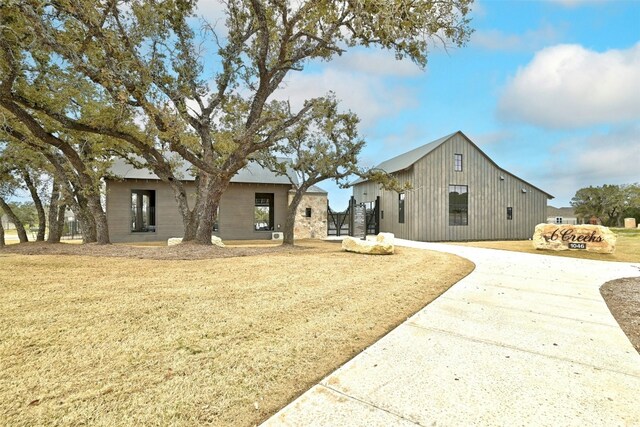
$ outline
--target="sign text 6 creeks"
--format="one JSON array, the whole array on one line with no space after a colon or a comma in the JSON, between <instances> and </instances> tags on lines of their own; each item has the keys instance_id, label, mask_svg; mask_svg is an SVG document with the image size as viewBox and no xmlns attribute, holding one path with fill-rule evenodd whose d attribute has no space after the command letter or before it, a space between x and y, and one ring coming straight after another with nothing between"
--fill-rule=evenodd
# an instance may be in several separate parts
<instances>
[{"instance_id":1,"label":"sign text 6 creeks","mask_svg":"<svg viewBox=\"0 0 640 427\"><path fill-rule=\"evenodd\" d=\"M595 225L570 225L540 224L536 227L533 239L535 249L560 251L565 250L586 250L590 252L603 253L613 253L615 250L616 236L606 227Z\"/></svg>"}]
</instances>

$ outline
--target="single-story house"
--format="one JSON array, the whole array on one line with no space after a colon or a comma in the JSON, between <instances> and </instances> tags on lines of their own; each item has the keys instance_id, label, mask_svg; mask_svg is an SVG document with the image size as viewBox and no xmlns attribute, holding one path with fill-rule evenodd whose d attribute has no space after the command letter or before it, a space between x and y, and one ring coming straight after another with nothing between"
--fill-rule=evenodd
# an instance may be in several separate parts
<instances>
[{"instance_id":1,"label":"single-story house","mask_svg":"<svg viewBox=\"0 0 640 427\"><path fill-rule=\"evenodd\" d=\"M564 207L558 208L551 206L547 206L547 223L552 224L563 224L574 225L586 223L583 218L578 218L575 213L573 208L569 207Z\"/></svg>"},{"instance_id":2,"label":"single-story house","mask_svg":"<svg viewBox=\"0 0 640 427\"><path fill-rule=\"evenodd\" d=\"M110 169L110 173L105 177L106 189L106 210L111 242L137 242L160 241L183 236L183 222L171 187L148 169L136 168L122 159L116 159ZM293 186L288 176L278 175L254 162L250 163L232 178L229 186L221 198L216 225L212 233L224 240L258 240L281 239L288 207L294 193ZM296 219L295 238L325 238L327 230L327 192L314 185L305 195L298 208ZM187 168L181 168L180 175L188 192L195 193L194 177ZM290 171L291 178L297 183L296 175ZM189 206L193 206L192 198Z\"/></svg>"},{"instance_id":3,"label":"single-story house","mask_svg":"<svg viewBox=\"0 0 640 427\"><path fill-rule=\"evenodd\" d=\"M7 215L3 213L3 214L0 215L0 221L2 225L2 227L6 230L14 229L15 227L15 225L9 219L8 215Z\"/></svg>"},{"instance_id":4,"label":"single-story house","mask_svg":"<svg viewBox=\"0 0 640 427\"><path fill-rule=\"evenodd\" d=\"M401 184L409 183L411 188L401 192L385 190L377 183L361 179L353 183L353 195L357 202L373 202L380 196L380 231L393 233L400 238L422 241L453 241L527 239L532 237L536 225L545 222L547 201L553 196L501 168L465 135L458 131L381 163L375 167L396 177Z\"/></svg>"}]
</instances>

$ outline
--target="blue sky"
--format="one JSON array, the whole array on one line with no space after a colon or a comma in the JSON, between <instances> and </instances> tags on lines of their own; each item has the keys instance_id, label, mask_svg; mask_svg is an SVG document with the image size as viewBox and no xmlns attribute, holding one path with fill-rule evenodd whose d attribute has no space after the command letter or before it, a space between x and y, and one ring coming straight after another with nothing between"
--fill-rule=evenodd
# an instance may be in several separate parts
<instances>
[{"instance_id":1,"label":"blue sky","mask_svg":"<svg viewBox=\"0 0 640 427\"><path fill-rule=\"evenodd\" d=\"M373 49L353 49L329 62L309 63L303 72L291 72L276 95L300 106L305 99L334 91L344 107L357 113L361 117L360 133L367 141L360 164L372 167L385 160L460 129L501 167L555 196L549 205L566 207L577 190L583 187L640 182L640 0L475 0L471 25L475 30L468 45L462 48L448 48L435 44L431 47L427 67L423 71L409 61L396 61L392 53ZM351 191L340 189L331 181L319 184L328 191L331 207L340 210L346 208ZM223 5L216 0L199 0L199 13L220 28Z\"/></svg>"},{"instance_id":2,"label":"blue sky","mask_svg":"<svg viewBox=\"0 0 640 427\"><path fill-rule=\"evenodd\" d=\"M476 30L466 48L447 48L432 46L426 70L421 70L410 62L397 62L390 52L367 49L352 50L328 63L311 63L303 72L289 75L281 94L295 102L333 90L342 103L361 117L360 131L367 141L361 160L363 165L371 166L457 130L463 131L500 166L555 196L548 204L567 207L572 196L583 186L640 182L640 9L640 0L571 0L521 1L479 0L474 6L472 26ZM320 185L328 191L333 209L345 208L351 190L340 190L329 181Z\"/></svg>"}]
</instances>

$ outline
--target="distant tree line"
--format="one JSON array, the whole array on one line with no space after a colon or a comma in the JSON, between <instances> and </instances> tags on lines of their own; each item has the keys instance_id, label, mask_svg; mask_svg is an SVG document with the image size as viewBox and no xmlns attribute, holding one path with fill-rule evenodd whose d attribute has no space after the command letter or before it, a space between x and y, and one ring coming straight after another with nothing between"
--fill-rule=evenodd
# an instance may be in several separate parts
<instances>
[{"instance_id":1,"label":"distant tree line","mask_svg":"<svg viewBox=\"0 0 640 427\"><path fill-rule=\"evenodd\" d=\"M581 216L586 219L593 217L598 218L605 226L622 227L624 218L635 218L638 223L640 223L640 184L636 184L618 185L604 185L600 187L595 187L591 186L578 190L570 202L576 215Z\"/></svg>"}]
</instances>

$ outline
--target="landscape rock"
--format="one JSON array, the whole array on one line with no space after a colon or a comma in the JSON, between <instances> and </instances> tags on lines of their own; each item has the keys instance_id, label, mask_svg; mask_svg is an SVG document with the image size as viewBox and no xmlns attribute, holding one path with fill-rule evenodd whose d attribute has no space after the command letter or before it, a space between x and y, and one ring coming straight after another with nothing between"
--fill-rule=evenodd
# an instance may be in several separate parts
<instances>
[{"instance_id":1,"label":"landscape rock","mask_svg":"<svg viewBox=\"0 0 640 427\"><path fill-rule=\"evenodd\" d=\"M535 249L560 251L567 250L584 250L591 252L609 254L614 253L617 239L616 235L606 227L597 225L568 225L546 224L540 224L536 226L534 235L532 240Z\"/></svg>"},{"instance_id":2,"label":"landscape rock","mask_svg":"<svg viewBox=\"0 0 640 427\"><path fill-rule=\"evenodd\" d=\"M636 219L634 218L625 218L624 221L624 227L627 228L636 228Z\"/></svg>"},{"instance_id":3,"label":"landscape rock","mask_svg":"<svg viewBox=\"0 0 640 427\"><path fill-rule=\"evenodd\" d=\"M225 247L225 245L220 237L215 236L211 236L211 241L214 246L223 247ZM168 241L168 246L178 245L178 244L182 243L182 238L169 238Z\"/></svg>"},{"instance_id":4,"label":"landscape rock","mask_svg":"<svg viewBox=\"0 0 640 427\"><path fill-rule=\"evenodd\" d=\"M377 235L368 235L366 236L366 240L371 241L382 243L387 243L393 245L394 245L394 239L395 237L393 233L390 233L382 232Z\"/></svg>"},{"instance_id":5,"label":"landscape rock","mask_svg":"<svg viewBox=\"0 0 640 427\"><path fill-rule=\"evenodd\" d=\"M386 255L394 253L394 235L391 233L381 233L376 236L367 236L367 240L363 240L348 236L342 242L342 249L346 251L364 254L375 255Z\"/></svg>"}]
</instances>

